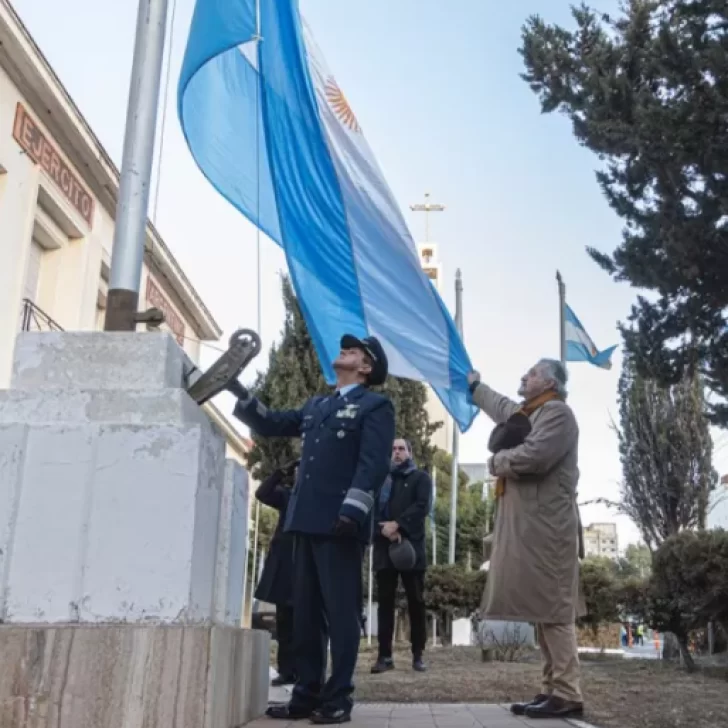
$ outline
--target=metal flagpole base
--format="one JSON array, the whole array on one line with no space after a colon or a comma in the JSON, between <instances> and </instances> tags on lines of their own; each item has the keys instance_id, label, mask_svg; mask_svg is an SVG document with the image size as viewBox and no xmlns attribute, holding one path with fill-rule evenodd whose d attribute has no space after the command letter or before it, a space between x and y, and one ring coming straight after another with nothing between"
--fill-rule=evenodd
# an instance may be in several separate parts
<instances>
[{"instance_id":1,"label":"metal flagpole base","mask_svg":"<svg viewBox=\"0 0 728 728\"><path fill-rule=\"evenodd\" d=\"M230 337L228 350L221 355L206 372L205 372L186 390L199 406L203 404L222 391L233 381L238 378L247 365L258 355L261 349L261 339L253 330L240 329Z\"/></svg>"}]
</instances>

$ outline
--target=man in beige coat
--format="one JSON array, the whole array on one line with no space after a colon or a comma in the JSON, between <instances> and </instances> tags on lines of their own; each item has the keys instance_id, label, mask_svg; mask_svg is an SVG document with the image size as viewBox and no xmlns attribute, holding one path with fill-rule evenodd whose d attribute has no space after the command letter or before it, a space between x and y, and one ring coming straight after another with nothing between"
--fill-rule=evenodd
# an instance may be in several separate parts
<instances>
[{"instance_id":1,"label":"man in beige coat","mask_svg":"<svg viewBox=\"0 0 728 728\"><path fill-rule=\"evenodd\" d=\"M578 428L573 412L566 402L566 370L559 361L543 359L522 377L519 394L524 400L519 404L497 393L481 382L479 373L471 372L469 382L474 402L498 425L504 428L520 428L519 445L508 444L494 454L489 463L491 473L497 477L497 514L484 603L485 617L496 620L536 623L543 664L542 690L531 702L514 704L511 709L514 713L532 718L558 718L578 716L583 713L575 624L578 606L579 565L578 556L578 510L576 505Z\"/></svg>"}]
</instances>

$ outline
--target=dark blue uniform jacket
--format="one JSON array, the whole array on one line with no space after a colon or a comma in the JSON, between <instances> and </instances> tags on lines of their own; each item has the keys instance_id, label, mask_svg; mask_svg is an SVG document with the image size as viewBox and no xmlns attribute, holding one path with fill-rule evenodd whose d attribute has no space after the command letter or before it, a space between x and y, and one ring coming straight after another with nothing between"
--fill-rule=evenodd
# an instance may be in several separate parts
<instances>
[{"instance_id":1,"label":"dark blue uniform jacket","mask_svg":"<svg viewBox=\"0 0 728 728\"><path fill-rule=\"evenodd\" d=\"M368 540L370 532L370 515L377 494L389 471L392 444L395 432L394 407L389 399L360 385L343 396L334 395L312 398L299 410L272 412L255 398L237 404L234 415L262 437L302 437L301 456L297 479L287 507L285 531L313 535L331 535L339 516L347 517L358 524L358 535L364 541Z\"/></svg>"}]
</instances>

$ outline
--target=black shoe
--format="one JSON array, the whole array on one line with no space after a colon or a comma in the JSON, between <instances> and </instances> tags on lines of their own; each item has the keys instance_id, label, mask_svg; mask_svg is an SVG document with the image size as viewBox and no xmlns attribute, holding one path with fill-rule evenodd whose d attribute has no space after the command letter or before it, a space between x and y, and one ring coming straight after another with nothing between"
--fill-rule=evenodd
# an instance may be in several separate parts
<instances>
[{"instance_id":1,"label":"black shoe","mask_svg":"<svg viewBox=\"0 0 728 728\"><path fill-rule=\"evenodd\" d=\"M280 675L271 681L272 687L280 687L288 685L293 685L297 682L297 678L293 675Z\"/></svg>"},{"instance_id":2,"label":"black shoe","mask_svg":"<svg viewBox=\"0 0 728 728\"><path fill-rule=\"evenodd\" d=\"M525 717L533 719L563 718L580 717L583 715L583 702L568 701L556 696L551 696L545 701L537 705L532 705L526 708L525 713Z\"/></svg>"},{"instance_id":3,"label":"black shoe","mask_svg":"<svg viewBox=\"0 0 728 728\"><path fill-rule=\"evenodd\" d=\"M312 724L325 725L341 724L351 721L351 711L343 708L328 708L324 707L313 711L310 720Z\"/></svg>"},{"instance_id":4,"label":"black shoe","mask_svg":"<svg viewBox=\"0 0 728 728\"><path fill-rule=\"evenodd\" d=\"M533 700L529 702L515 703L511 705L510 710L514 715L520 716L524 716L528 708L539 705L545 702L549 699L549 696L545 694L538 694Z\"/></svg>"},{"instance_id":5,"label":"black shoe","mask_svg":"<svg viewBox=\"0 0 728 728\"><path fill-rule=\"evenodd\" d=\"M308 708L301 706L297 706L290 703L286 704L280 704L270 705L266 711L266 716L274 720L280 720L295 721L309 719L314 712L314 708Z\"/></svg>"},{"instance_id":6,"label":"black shoe","mask_svg":"<svg viewBox=\"0 0 728 728\"><path fill-rule=\"evenodd\" d=\"M421 657L414 657L412 665L413 670L417 672L427 672L427 667Z\"/></svg>"},{"instance_id":7,"label":"black shoe","mask_svg":"<svg viewBox=\"0 0 728 728\"><path fill-rule=\"evenodd\" d=\"M375 664L371 669L371 674L379 674L394 670L395 668L392 658L379 658Z\"/></svg>"}]
</instances>

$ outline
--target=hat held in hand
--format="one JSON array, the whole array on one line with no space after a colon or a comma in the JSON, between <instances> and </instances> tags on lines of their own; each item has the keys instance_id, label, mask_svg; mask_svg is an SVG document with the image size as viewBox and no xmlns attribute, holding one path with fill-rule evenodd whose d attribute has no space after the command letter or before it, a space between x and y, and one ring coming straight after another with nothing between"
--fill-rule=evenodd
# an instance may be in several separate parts
<instances>
[{"instance_id":1,"label":"hat held in hand","mask_svg":"<svg viewBox=\"0 0 728 728\"><path fill-rule=\"evenodd\" d=\"M389 556L394 568L398 571L411 571L415 567L417 558L415 550L410 541L401 537L399 541L392 543L389 547Z\"/></svg>"}]
</instances>

